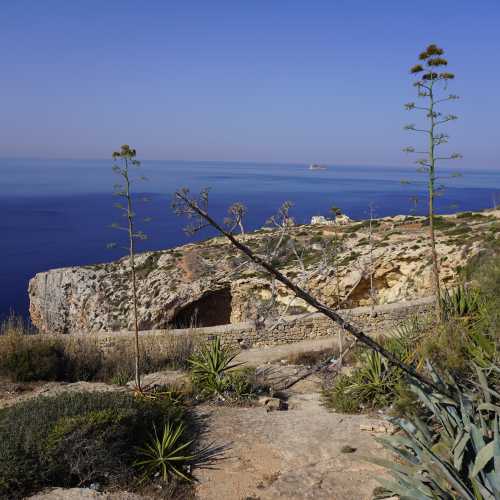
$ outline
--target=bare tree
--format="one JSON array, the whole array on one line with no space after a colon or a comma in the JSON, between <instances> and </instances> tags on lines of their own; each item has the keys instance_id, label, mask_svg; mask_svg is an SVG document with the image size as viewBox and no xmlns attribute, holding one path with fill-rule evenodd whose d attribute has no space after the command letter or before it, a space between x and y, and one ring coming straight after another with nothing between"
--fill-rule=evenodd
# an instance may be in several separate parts
<instances>
[{"instance_id":1,"label":"bare tree","mask_svg":"<svg viewBox=\"0 0 500 500\"><path fill-rule=\"evenodd\" d=\"M437 172L438 163L445 160L452 160L461 158L461 154L439 155L437 148L448 143L449 136L441 131L441 126L458 118L454 114L443 114L440 110L440 105L448 101L457 100L458 96L452 94L440 95L443 91L447 90L448 82L456 76L452 73L441 70L449 63L443 56L444 50L432 43L419 56L420 63L411 68L411 73L418 76L418 80L414 82L418 97L424 100L424 105L420 106L413 102L407 103L404 107L408 110L419 110L424 112L427 120L427 127L419 128L414 124L405 125L405 129L411 131L424 134L428 139L428 146L426 150L418 151L413 147L404 148L405 152L420 155L416 162L419 166L419 171L428 174L428 204L429 232L431 251L433 278L436 302L436 314L441 318L441 293L438 256L436 249L434 216L435 212L434 202L439 189L435 184L438 179Z\"/></svg>"},{"instance_id":2,"label":"bare tree","mask_svg":"<svg viewBox=\"0 0 500 500\"><path fill-rule=\"evenodd\" d=\"M115 207L121 211L128 222L124 225L117 223L111 225L115 229L122 230L127 232L128 240L128 245L127 249L129 256L130 280L130 285L132 293L132 301L134 325L135 343L135 382L137 390L141 391L139 331L137 308L137 292L135 258L135 240L145 240L148 237L142 231L138 231L135 226L136 213L134 212L131 185L132 181L131 176L131 167L139 167L140 163L136 158L136 150L127 145L122 145L120 151L116 151L112 153L113 163L113 170L117 175L121 177L122 181L114 186L114 195L123 199L125 203L116 203ZM116 243L110 243L108 247L116 247Z\"/></svg>"},{"instance_id":3,"label":"bare tree","mask_svg":"<svg viewBox=\"0 0 500 500\"><path fill-rule=\"evenodd\" d=\"M173 207L176 214L185 216L195 222L190 224L189 229L193 233L206 227L211 226L230 241L233 245L253 262L262 268L276 280L282 284L301 299L318 311L337 323L341 329L348 332L365 345L385 357L388 361L402 370L406 373L439 393L443 393L443 389L439 387L431 380L419 373L411 366L406 364L361 330L347 321L333 309L324 304L288 278L272 264L272 262L258 255L254 251L244 244L232 233L223 228L208 212L208 191L204 190L198 198L192 197L187 189L183 189L175 193Z\"/></svg>"},{"instance_id":4,"label":"bare tree","mask_svg":"<svg viewBox=\"0 0 500 500\"><path fill-rule=\"evenodd\" d=\"M240 202L236 202L231 205L228 209L228 215L224 221L230 232L234 231L236 227L238 227L242 236L246 235L245 234L243 223L244 216L246 215L247 210L244 204Z\"/></svg>"}]
</instances>

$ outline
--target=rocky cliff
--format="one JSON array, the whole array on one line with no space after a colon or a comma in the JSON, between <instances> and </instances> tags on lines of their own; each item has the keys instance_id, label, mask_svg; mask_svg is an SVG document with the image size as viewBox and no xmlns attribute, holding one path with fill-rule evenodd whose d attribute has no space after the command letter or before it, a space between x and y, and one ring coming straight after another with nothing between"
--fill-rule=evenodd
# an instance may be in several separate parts
<instances>
[{"instance_id":1,"label":"rocky cliff","mask_svg":"<svg viewBox=\"0 0 500 500\"><path fill-rule=\"evenodd\" d=\"M143 253L137 257L137 266L140 328L144 330L195 325L210 326L256 319L262 305L269 303L271 295L269 282L263 271L242 265L244 258L222 238L213 239L164 251ZM426 296L431 293L431 273L425 217L398 217L375 220L370 244L368 221L354 222L342 227L307 225L291 227L289 235L302 249L302 263L306 269L315 269L322 257L324 248L341 240L334 262L323 272L311 275L306 286L329 305L356 306L370 304L370 270L372 266L376 301L380 304ZM42 331L56 333L127 330L131 328L132 322L128 281L128 259L124 258L115 262L90 266L57 269L37 274L29 283L30 312L33 323ZM441 277L445 285L450 285L456 277L457 270L499 234L500 214L499 210L480 213L465 213L437 218L437 246L441 261ZM275 264L292 279L304 272L293 256L284 254ZM245 236L245 242L258 253L274 234L272 230L262 230ZM289 292L280 286L277 290L277 302L289 305ZM306 304L296 300L287 313L307 312Z\"/></svg>"}]
</instances>

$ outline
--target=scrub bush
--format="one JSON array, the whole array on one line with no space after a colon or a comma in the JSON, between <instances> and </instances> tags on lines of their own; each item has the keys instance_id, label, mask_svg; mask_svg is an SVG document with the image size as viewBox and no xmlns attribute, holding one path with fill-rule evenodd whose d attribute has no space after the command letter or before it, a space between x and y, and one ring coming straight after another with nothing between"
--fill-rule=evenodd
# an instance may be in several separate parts
<instances>
[{"instance_id":1,"label":"scrub bush","mask_svg":"<svg viewBox=\"0 0 500 500\"><path fill-rule=\"evenodd\" d=\"M66 487L83 486L96 482L109 487L130 485L135 479L133 464L137 459L137 449L146 442L153 427L161 428L168 423L187 422L186 440L193 439L194 428L186 409L170 401L152 401L136 398L131 394L118 392L66 393L52 397L41 397L0 410L0 498L18 499L45 487Z\"/></svg>"}]
</instances>

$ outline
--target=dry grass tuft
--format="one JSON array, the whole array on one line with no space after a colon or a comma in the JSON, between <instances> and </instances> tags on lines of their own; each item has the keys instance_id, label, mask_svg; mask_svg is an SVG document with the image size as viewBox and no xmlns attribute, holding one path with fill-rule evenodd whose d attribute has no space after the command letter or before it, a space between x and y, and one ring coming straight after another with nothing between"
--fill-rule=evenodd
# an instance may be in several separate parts
<instances>
[{"instance_id":1,"label":"dry grass tuft","mask_svg":"<svg viewBox=\"0 0 500 500\"><path fill-rule=\"evenodd\" d=\"M133 340L126 340L111 348L101 348L97 336L80 337L67 335L63 336L53 336L37 334L35 329L21 318L12 315L0 325L0 375L15 382L24 382L40 380L53 380L73 382L78 381L103 381L124 384L134 377L134 349ZM187 369L189 359L196 349L199 343L193 335L171 336L167 334L163 337L147 337L141 340L141 371L145 374L166 369Z\"/></svg>"}]
</instances>

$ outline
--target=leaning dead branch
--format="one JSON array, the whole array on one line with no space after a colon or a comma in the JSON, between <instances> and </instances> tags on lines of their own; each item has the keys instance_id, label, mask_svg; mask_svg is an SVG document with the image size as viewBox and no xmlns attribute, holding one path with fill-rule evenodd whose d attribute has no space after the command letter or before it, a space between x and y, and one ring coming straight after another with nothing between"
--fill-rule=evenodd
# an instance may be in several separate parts
<instances>
[{"instance_id":1,"label":"leaning dead branch","mask_svg":"<svg viewBox=\"0 0 500 500\"><path fill-rule=\"evenodd\" d=\"M199 228L211 226L224 236L239 250L250 259L268 272L273 278L281 283L295 294L299 298L338 324L340 328L348 332L369 348L386 358L390 363L399 368L404 372L439 393L443 393L443 389L418 372L411 366L404 363L393 354L367 335L360 329L346 320L334 310L321 302L289 279L268 261L257 255L247 246L239 241L235 236L226 230L214 219L208 214L208 190L203 191L199 199L191 197L189 190L185 188L176 192L173 207L175 212L179 215L183 215L196 222L194 226Z\"/></svg>"}]
</instances>

